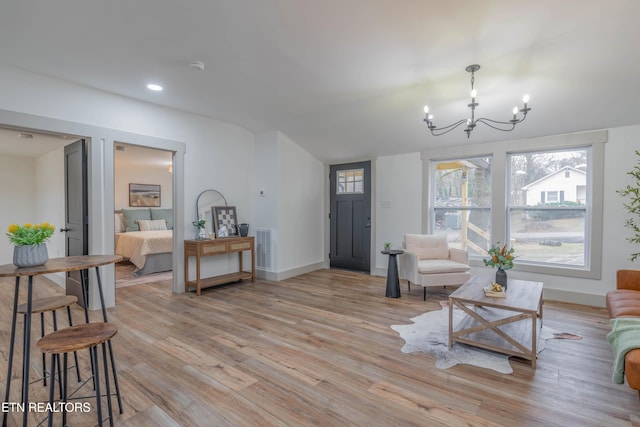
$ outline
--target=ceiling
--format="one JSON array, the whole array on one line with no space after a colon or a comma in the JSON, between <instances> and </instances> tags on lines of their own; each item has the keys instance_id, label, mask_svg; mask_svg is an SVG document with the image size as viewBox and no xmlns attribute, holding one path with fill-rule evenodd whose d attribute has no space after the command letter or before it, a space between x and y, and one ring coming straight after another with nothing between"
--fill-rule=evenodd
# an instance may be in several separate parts
<instances>
[{"instance_id":1,"label":"ceiling","mask_svg":"<svg viewBox=\"0 0 640 427\"><path fill-rule=\"evenodd\" d=\"M156 167L167 168L172 164L172 153L168 151L121 143L117 143L114 154L114 169L133 168L158 168Z\"/></svg>"},{"instance_id":2,"label":"ceiling","mask_svg":"<svg viewBox=\"0 0 640 427\"><path fill-rule=\"evenodd\" d=\"M62 135L45 134L16 129L0 128L0 155L5 156L28 157L37 157L60 148L77 140L78 138L72 136Z\"/></svg>"},{"instance_id":3,"label":"ceiling","mask_svg":"<svg viewBox=\"0 0 640 427\"><path fill-rule=\"evenodd\" d=\"M329 163L449 146L598 129L640 123L636 109L640 95L640 57L638 53L640 0L539 0L535 2L496 0L236 0L183 1L165 0L113 0L109 2L74 0L47 2L5 0L0 13L0 62L9 65L141 100L235 123L255 132L278 130L319 158ZM479 125L468 140L461 128L439 138L429 135L422 120L424 103L429 105L437 124L444 125L468 117L470 81L465 66L476 63L483 67L475 74L480 116L509 121L512 109L528 92L532 109L526 121L508 134ZM165 86L164 92L150 92L144 86L151 81ZM189 69L191 61L203 61L206 70Z\"/></svg>"}]
</instances>

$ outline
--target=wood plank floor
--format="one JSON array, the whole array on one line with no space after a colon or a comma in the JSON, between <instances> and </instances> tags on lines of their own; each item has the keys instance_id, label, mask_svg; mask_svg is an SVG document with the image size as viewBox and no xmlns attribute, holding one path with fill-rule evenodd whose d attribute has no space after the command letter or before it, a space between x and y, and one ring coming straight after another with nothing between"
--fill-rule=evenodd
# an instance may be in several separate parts
<instances>
[{"instance_id":1,"label":"wood plank floor","mask_svg":"<svg viewBox=\"0 0 640 427\"><path fill-rule=\"evenodd\" d=\"M549 340L534 371L527 362L511 361L515 374L505 375L474 367L459 366L446 370L436 370L433 357L422 353L404 354L399 351L404 341L389 326L408 323L410 318L427 311L440 309L439 300L445 300L452 289L428 289L428 301L422 301L422 289L415 286L410 294L403 283L401 299L384 298L385 278L338 270L321 270L279 282L247 282L207 289L200 298L192 294L172 294L169 283L143 284L117 290L117 306L109 310L110 320L120 329L113 341L125 413L116 415L116 426L292 426L315 425L338 426L630 426L640 423L640 404L637 393L624 385L611 384L612 354L605 337L610 328L604 309L549 302L544 303L545 325L581 335L583 340ZM2 281L0 288L0 393L4 390L14 281ZM34 290L37 297L62 294L59 288L39 277ZM70 415L70 425L81 426L95 424L95 413ZM19 401L20 367L13 371L11 401ZM35 400L46 400L48 390L37 382L30 387ZM40 353L33 354L32 379L39 377ZM10 425L19 425L21 414L10 413ZM88 363L85 353L80 360L86 375ZM80 308L75 308L74 319L82 319ZM31 420L40 420L43 414L32 413ZM40 328L34 319L36 335Z\"/></svg>"}]
</instances>

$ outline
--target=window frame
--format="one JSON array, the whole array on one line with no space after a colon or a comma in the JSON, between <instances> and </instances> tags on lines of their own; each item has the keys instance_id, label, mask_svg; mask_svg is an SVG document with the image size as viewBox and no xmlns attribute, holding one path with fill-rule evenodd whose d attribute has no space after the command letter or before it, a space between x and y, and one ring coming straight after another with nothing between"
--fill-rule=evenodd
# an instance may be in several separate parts
<instances>
[{"instance_id":1,"label":"window frame","mask_svg":"<svg viewBox=\"0 0 640 427\"><path fill-rule=\"evenodd\" d=\"M532 273L594 279L600 279L602 270L604 174L604 146L608 138L608 130L597 131L485 143L469 144L465 140L461 145L435 148L420 152L423 163L423 204L422 231L429 234L434 228L432 216L434 201L431 197L433 191L432 184L431 166L433 161L442 161L453 158L469 158L483 156L492 157L492 190L491 233L492 241L507 241L507 190L507 171L508 153L539 151L548 151L590 147L591 151L591 172L588 179L591 192L587 197L591 197L591 215L587 219L585 249L588 253L587 267L555 266L524 263L516 263L513 271L524 271ZM481 257L470 257L470 266L475 267L484 267Z\"/></svg>"},{"instance_id":2,"label":"window frame","mask_svg":"<svg viewBox=\"0 0 640 427\"><path fill-rule=\"evenodd\" d=\"M507 176L505 192L506 200L506 224L507 226L506 241L511 241L511 226L512 212L517 211L580 211L584 212L584 265L576 265L555 263L520 259L518 265L521 265L523 269L527 270L534 267L562 268L590 270L589 266L591 261L590 252L591 252L590 219L592 216L592 194L593 190L592 185L593 180L592 177L593 153L592 146L579 146L575 147L567 147L552 149L533 149L522 151L509 151L506 156L507 166ZM586 186L586 190L591 190L591 192L585 191L586 199L584 205L580 206L560 207L562 206L540 206L512 205L509 195L511 188L511 182L509 178L513 176L511 169L512 162L510 160L512 155L529 154L537 154L570 151L577 151L582 150L587 151ZM545 200L540 203L564 203L564 190L552 190L550 191L544 191ZM550 200L548 195L554 192L556 196L555 200Z\"/></svg>"}]
</instances>

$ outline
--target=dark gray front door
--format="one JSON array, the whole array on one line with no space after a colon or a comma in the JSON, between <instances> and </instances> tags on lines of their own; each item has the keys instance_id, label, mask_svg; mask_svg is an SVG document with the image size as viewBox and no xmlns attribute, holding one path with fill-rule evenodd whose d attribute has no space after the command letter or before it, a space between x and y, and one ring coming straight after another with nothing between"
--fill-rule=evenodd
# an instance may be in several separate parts
<instances>
[{"instance_id":1,"label":"dark gray front door","mask_svg":"<svg viewBox=\"0 0 640 427\"><path fill-rule=\"evenodd\" d=\"M65 147L64 151L65 159L65 226L63 230L65 235L66 256L88 255L88 200L86 144L84 140L79 140ZM67 272L66 283L66 295L75 295L78 299L78 303L84 306L82 295L80 271Z\"/></svg>"},{"instance_id":2,"label":"dark gray front door","mask_svg":"<svg viewBox=\"0 0 640 427\"><path fill-rule=\"evenodd\" d=\"M330 166L330 267L370 272L371 216L371 166L369 161Z\"/></svg>"}]
</instances>

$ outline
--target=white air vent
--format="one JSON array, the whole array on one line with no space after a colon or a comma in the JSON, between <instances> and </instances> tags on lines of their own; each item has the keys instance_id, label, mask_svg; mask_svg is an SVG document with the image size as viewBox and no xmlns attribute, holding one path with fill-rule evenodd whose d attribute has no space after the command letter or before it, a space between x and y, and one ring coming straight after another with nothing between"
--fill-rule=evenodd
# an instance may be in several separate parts
<instances>
[{"instance_id":1,"label":"white air vent","mask_svg":"<svg viewBox=\"0 0 640 427\"><path fill-rule=\"evenodd\" d=\"M272 271L273 265L273 254L272 243L273 231L270 229L256 229L256 268L269 271Z\"/></svg>"}]
</instances>

